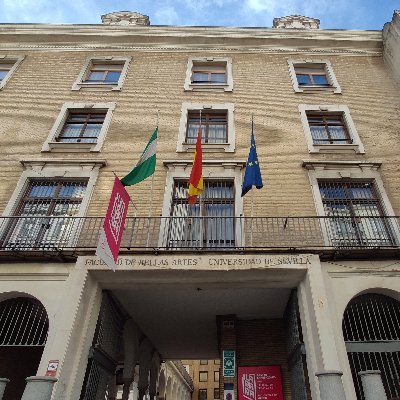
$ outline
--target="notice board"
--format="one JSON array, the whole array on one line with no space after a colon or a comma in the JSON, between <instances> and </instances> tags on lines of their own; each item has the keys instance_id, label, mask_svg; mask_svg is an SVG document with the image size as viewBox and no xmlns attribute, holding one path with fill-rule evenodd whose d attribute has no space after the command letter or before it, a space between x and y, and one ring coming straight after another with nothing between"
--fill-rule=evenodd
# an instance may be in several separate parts
<instances>
[{"instance_id":1,"label":"notice board","mask_svg":"<svg viewBox=\"0 0 400 400\"><path fill-rule=\"evenodd\" d=\"M284 400L282 386L281 370L279 366L250 366L248 367L238 367L238 400Z\"/></svg>"}]
</instances>

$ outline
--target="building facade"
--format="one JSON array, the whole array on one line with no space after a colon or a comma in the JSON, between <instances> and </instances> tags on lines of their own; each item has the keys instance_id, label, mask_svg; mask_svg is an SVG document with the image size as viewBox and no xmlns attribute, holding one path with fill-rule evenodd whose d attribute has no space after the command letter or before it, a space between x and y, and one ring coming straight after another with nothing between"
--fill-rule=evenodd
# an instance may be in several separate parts
<instances>
[{"instance_id":1,"label":"building facade","mask_svg":"<svg viewBox=\"0 0 400 400\"><path fill-rule=\"evenodd\" d=\"M222 359L218 391L225 400L256 400L266 392L284 400L372 399L367 384L376 379L388 399L400 398L400 292L399 245L400 239L399 94L396 71L396 40L381 31L319 30L319 20L298 16L274 19L274 28L179 27L150 25L149 18L135 12L108 13L100 25L0 25L0 136L1 154L0 207L0 376L5 400L42 398L56 400L120 398L142 397L187 400L193 387L178 364L169 364L177 373L175 382L160 366L170 360ZM156 172L153 177L127 189L132 198L115 273L94 255L115 175L121 178L134 167L156 126L158 131ZM198 131L202 136L204 191L194 207L187 204L187 187ZM264 187L241 196L241 186L249 152L252 123ZM393 49L392 63L385 55L389 39ZM391 29L399 22L396 12Z\"/></svg>"}]
</instances>

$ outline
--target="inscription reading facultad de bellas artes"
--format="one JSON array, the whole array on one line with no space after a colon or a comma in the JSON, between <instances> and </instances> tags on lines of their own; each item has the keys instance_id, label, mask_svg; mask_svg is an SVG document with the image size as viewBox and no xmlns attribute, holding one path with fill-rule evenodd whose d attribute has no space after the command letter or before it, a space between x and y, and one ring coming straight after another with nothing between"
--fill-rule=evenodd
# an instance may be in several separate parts
<instances>
[{"instance_id":1,"label":"inscription reading facultad de bellas artes","mask_svg":"<svg viewBox=\"0 0 400 400\"><path fill-rule=\"evenodd\" d=\"M121 257L118 261L116 265L128 267L194 267L198 266L221 267L258 267L286 265L307 265L312 264L308 255L290 255L288 256L264 256L248 257L244 256L210 257L205 256L191 257L166 257L154 256L129 258ZM85 260L85 266L105 266L104 262L97 258L89 258Z\"/></svg>"}]
</instances>

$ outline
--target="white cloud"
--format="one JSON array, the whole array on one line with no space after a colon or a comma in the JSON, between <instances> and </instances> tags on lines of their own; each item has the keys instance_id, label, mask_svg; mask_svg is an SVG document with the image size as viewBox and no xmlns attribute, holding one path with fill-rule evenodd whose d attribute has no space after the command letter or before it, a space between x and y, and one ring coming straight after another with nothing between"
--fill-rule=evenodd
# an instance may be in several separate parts
<instances>
[{"instance_id":1,"label":"white cloud","mask_svg":"<svg viewBox=\"0 0 400 400\"><path fill-rule=\"evenodd\" d=\"M165 25L177 25L181 23L178 14L175 9L175 8L171 6L167 6L159 9L155 12L155 16L154 20L156 24Z\"/></svg>"}]
</instances>

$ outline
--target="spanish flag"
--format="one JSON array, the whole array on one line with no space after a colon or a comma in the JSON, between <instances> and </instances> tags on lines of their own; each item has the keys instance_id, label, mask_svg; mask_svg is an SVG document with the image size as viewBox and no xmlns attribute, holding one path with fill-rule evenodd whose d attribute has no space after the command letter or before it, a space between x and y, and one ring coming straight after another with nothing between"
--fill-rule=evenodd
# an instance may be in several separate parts
<instances>
[{"instance_id":1,"label":"spanish flag","mask_svg":"<svg viewBox=\"0 0 400 400\"><path fill-rule=\"evenodd\" d=\"M199 196L203 191L202 163L202 157L201 136L201 132L199 128L196 144L196 148L194 156L193 164L189 180L188 201L189 205L194 205L197 200L197 196Z\"/></svg>"}]
</instances>

